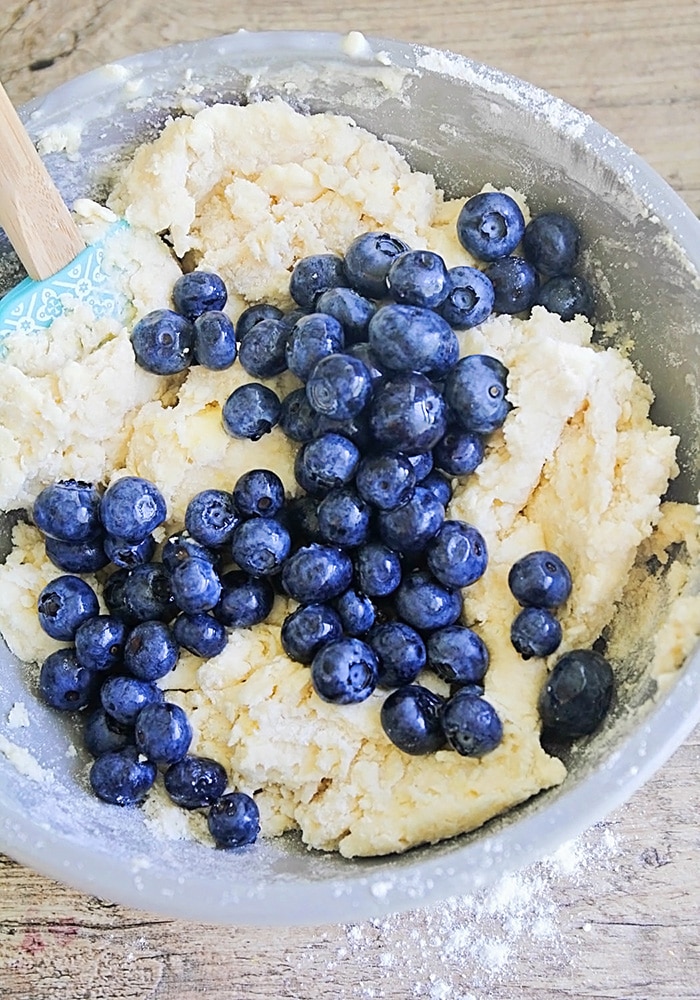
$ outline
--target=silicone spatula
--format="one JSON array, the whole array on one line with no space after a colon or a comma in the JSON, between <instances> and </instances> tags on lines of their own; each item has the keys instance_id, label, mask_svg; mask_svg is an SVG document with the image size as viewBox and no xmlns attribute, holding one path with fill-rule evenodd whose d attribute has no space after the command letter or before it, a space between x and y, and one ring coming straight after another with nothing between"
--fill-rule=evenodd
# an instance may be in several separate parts
<instances>
[{"instance_id":1,"label":"silicone spatula","mask_svg":"<svg viewBox=\"0 0 700 1000\"><path fill-rule=\"evenodd\" d=\"M0 353L6 336L15 332L31 334L47 328L75 299L87 303L96 316L119 315L125 305L124 294L112 288L102 268L105 239L86 246L69 212L4 89L0 83L0 133L2 137L2 151L0 157L0 223L29 275L0 300ZM120 228L127 224L121 222L116 224Z\"/></svg>"}]
</instances>

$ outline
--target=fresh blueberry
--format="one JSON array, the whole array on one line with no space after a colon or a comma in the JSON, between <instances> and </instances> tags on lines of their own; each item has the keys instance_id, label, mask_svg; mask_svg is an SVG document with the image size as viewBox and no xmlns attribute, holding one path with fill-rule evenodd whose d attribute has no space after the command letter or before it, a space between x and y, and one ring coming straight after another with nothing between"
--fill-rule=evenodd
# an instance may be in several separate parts
<instances>
[{"instance_id":1,"label":"fresh blueberry","mask_svg":"<svg viewBox=\"0 0 700 1000\"><path fill-rule=\"evenodd\" d=\"M359 414L370 398L372 381L369 371L360 359L344 354L333 354L321 359L313 368L306 383L306 394L313 409L318 413L336 420L347 420Z\"/></svg>"},{"instance_id":2,"label":"fresh blueberry","mask_svg":"<svg viewBox=\"0 0 700 1000\"><path fill-rule=\"evenodd\" d=\"M99 603L93 588L80 578L73 575L64 575L56 578L44 587L40 593L37 602L39 622L43 630L52 638L62 641L72 641L79 626L85 621L99 614Z\"/></svg>"},{"instance_id":3,"label":"fresh blueberry","mask_svg":"<svg viewBox=\"0 0 700 1000\"><path fill-rule=\"evenodd\" d=\"M395 373L404 372L421 372L437 379L442 378L457 361L459 354L459 347L456 335L446 320L430 309L412 305L391 304L380 307L369 324L369 344L381 368Z\"/></svg>"},{"instance_id":4,"label":"fresh blueberry","mask_svg":"<svg viewBox=\"0 0 700 1000\"><path fill-rule=\"evenodd\" d=\"M440 719L443 698L423 686L415 684L408 684L400 687L387 696L380 711L380 718L383 730L392 743L405 753L413 755L426 755L440 750L446 743Z\"/></svg>"},{"instance_id":5,"label":"fresh blueberry","mask_svg":"<svg viewBox=\"0 0 700 1000\"><path fill-rule=\"evenodd\" d=\"M476 433L467 431L458 426L453 426L448 428L442 439L438 442L433 450L433 456L436 467L451 476L466 476L471 474L482 462L484 455L484 443L482 437Z\"/></svg>"},{"instance_id":6,"label":"fresh blueberry","mask_svg":"<svg viewBox=\"0 0 700 1000\"><path fill-rule=\"evenodd\" d=\"M607 713L611 703L614 689L614 676L611 666L603 656L593 650L577 649L564 654L558 661L546 681L539 697L539 709L545 731L552 737L567 742L595 731Z\"/></svg>"},{"instance_id":7,"label":"fresh blueberry","mask_svg":"<svg viewBox=\"0 0 700 1000\"><path fill-rule=\"evenodd\" d=\"M162 308L151 311L136 322L131 333L131 341L137 364L148 372L159 375L171 375L182 371L190 365L193 359L194 333L193 325L187 318L171 310Z\"/></svg>"},{"instance_id":8,"label":"fresh blueberry","mask_svg":"<svg viewBox=\"0 0 700 1000\"><path fill-rule=\"evenodd\" d=\"M316 414L307 398L305 388L301 387L291 392L282 399L279 424L286 436L299 443L305 443L311 440L315 435L315 424Z\"/></svg>"},{"instance_id":9,"label":"fresh blueberry","mask_svg":"<svg viewBox=\"0 0 700 1000\"><path fill-rule=\"evenodd\" d=\"M196 494L190 499L185 512L185 527L190 536L202 546L215 548L224 545L230 541L236 528L240 522L240 518L232 494L226 491L217 489L207 489ZM197 553L193 551L192 556L198 557Z\"/></svg>"},{"instance_id":10,"label":"fresh blueberry","mask_svg":"<svg viewBox=\"0 0 700 1000\"><path fill-rule=\"evenodd\" d=\"M422 487L429 490L446 509L452 497L452 488L450 483L439 471L431 471L421 482Z\"/></svg>"},{"instance_id":11,"label":"fresh blueberry","mask_svg":"<svg viewBox=\"0 0 700 1000\"><path fill-rule=\"evenodd\" d=\"M223 312L216 310L210 310L200 315L194 322L194 338L193 347L194 359L201 365L208 369L218 371L228 369L236 359L237 353L237 345L234 327L229 317Z\"/></svg>"},{"instance_id":12,"label":"fresh blueberry","mask_svg":"<svg viewBox=\"0 0 700 1000\"><path fill-rule=\"evenodd\" d=\"M318 525L318 517L317 513L318 501L314 498L307 495L292 499L285 507L285 513L287 520L287 524L295 546L321 541Z\"/></svg>"},{"instance_id":13,"label":"fresh blueberry","mask_svg":"<svg viewBox=\"0 0 700 1000\"><path fill-rule=\"evenodd\" d=\"M116 675L107 678L103 683L100 693L102 706L109 716L124 725L133 725L138 715L147 705L163 702L163 692L152 682L129 676Z\"/></svg>"},{"instance_id":14,"label":"fresh blueberry","mask_svg":"<svg viewBox=\"0 0 700 1000\"><path fill-rule=\"evenodd\" d=\"M446 588L430 574L421 570L417 570L404 577L396 592L395 601L396 610L400 618L419 631L430 631L453 624L458 620L462 610L462 600L460 592Z\"/></svg>"},{"instance_id":15,"label":"fresh blueberry","mask_svg":"<svg viewBox=\"0 0 700 1000\"><path fill-rule=\"evenodd\" d=\"M196 809L212 805L224 794L227 783L226 769L214 759L193 755L186 755L167 768L163 778L165 790L175 803L184 809Z\"/></svg>"},{"instance_id":16,"label":"fresh blueberry","mask_svg":"<svg viewBox=\"0 0 700 1000\"><path fill-rule=\"evenodd\" d=\"M355 589L349 588L334 601L334 606L339 616L344 634L356 637L364 635L371 629L374 624L376 616L376 609L370 597Z\"/></svg>"},{"instance_id":17,"label":"fresh blueberry","mask_svg":"<svg viewBox=\"0 0 700 1000\"><path fill-rule=\"evenodd\" d=\"M344 331L339 321L332 316L321 312L316 312L300 317L288 337L286 344L286 363L290 371L304 382L308 379L316 364L323 358L343 351L345 340Z\"/></svg>"},{"instance_id":18,"label":"fresh blueberry","mask_svg":"<svg viewBox=\"0 0 700 1000\"><path fill-rule=\"evenodd\" d=\"M345 353L362 361L365 366L369 371L373 387L377 386L378 380L383 380L384 374L380 368L378 361L368 342L363 341L358 343L352 344L346 349Z\"/></svg>"},{"instance_id":19,"label":"fresh blueberry","mask_svg":"<svg viewBox=\"0 0 700 1000\"><path fill-rule=\"evenodd\" d=\"M336 319L344 330L346 344L351 344L366 341L368 325L376 309L374 303L351 288L343 287L334 287L322 293L316 302L316 310L321 313L325 313Z\"/></svg>"},{"instance_id":20,"label":"fresh blueberry","mask_svg":"<svg viewBox=\"0 0 700 1000\"><path fill-rule=\"evenodd\" d=\"M179 610L191 614L210 611L219 601L221 594L221 583L218 572L209 560L190 558L177 565L170 574L170 588L175 602Z\"/></svg>"},{"instance_id":21,"label":"fresh blueberry","mask_svg":"<svg viewBox=\"0 0 700 1000\"><path fill-rule=\"evenodd\" d=\"M361 294L373 299L380 299L386 297L387 291L386 278L393 260L400 254L407 251L411 248L402 240L387 233L369 232L359 236L352 241L345 253L345 272L352 287Z\"/></svg>"},{"instance_id":22,"label":"fresh blueberry","mask_svg":"<svg viewBox=\"0 0 700 1000\"><path fill-rule=\"evenodd\" d=\"M223 651L227 643L227 634L224 625L210 615L205 613L188 614L182 613L175 619L172 626L173 634L178 644L200 658L208 659L216 656Z\"/></svg>"},{"instance_id":23,"label":"fresh blueberry","mask_svg":"<svg viewBox=\"0 0 700 1000\"><path fill-rule=\"evenodd\" d=\"M270 378L283 372L287 369L285 350L288 334L287 326L279 319L263 319L254 325L241 342L238 353L240 363L248 374L256 378Z\"/></svg>"},{"instance_id":24,"label":"fresh blueberry","mask_svg":"<svg viewBox=\"0 0 700 1000\"><path fill-rule=\"evenodd\" d=\"M93 573L105 567L110 562L110 558L106 551L103 536L99 535L86 541L74 542L68 542L49 537L45 537L45 547L46 555L56 567L69 574Z\"/></svg>"},{"instance_id":25,"label":"fresh blueberry","mask_svg":"<svg viewBox=\"0 0 700 1000\"><path fill-rule=\"evenodd\" d=\"M233 391L224 404L222 412L223 425L226 432L233 437L256 441L269 432L279 422L281 406L279 398L274 391L259 383L246 383Z\"/></svg>"},{"instance_id":26,"label":"fresh blueberry","mask_svg":"<svg viewBox=\"0 0 700 1000\"><path fill-rule=\"evenodd\" d=\"M474 583L482 577L487 567L488 555L486 543L480 532L473 526L458 520L448 520L443 523L429 548L427 559L428 567L436 578L447 587L466 587Z\"/></svg>"},{"instance_id":27,"label":"fresh blueberry","mask_svg":"<svg viewBox=\"0 0 700 1000\"><path fill-rule=\"evenodd\" d=\"M428 476L433 469L434 465L434 460L431 450L413 455L407 457L413 468L417 484L422 484L423 480Z\"/></svg>"},{"instance_id":28,"label":"fresh blueberry","mask_svg":"<svg viewBox=\"0 0 700 1000\"><path fill-rule=\"evenodd\" d=\"M56 482L44 488L37 497L34 503L32 513L34 524L43 534L52 538L71 543L83 542L99 534L101 527L100 513L101 497L100 493L92 483L71 479Z\"/></svg>"},{"instance_id":29,"label":"fresh blueberry","mask_svg":"<svg viewBox=\"0 0 700 1000\"><path fill-rule=\"evenodd\" d=\"M289 288L291 296L298 305L306 309L316 309L316 301L321 294L331 288L348 285L348 280L345 273L343 258L333 254L326 253L307 256L298 261L291 275Z\"/></svg>"},{"instance_id":30,"label":"fresh blueberry","mask_svg":"<svg viewBox=\"0 0 700 1000\"><path fill-rule=\"evenodd\" d=\"M386 280L389 294L395 302L403 304L435 309L445 300L449 290L448 272L443 259L437 254L428 250L412 250L403 253L394 258L388 271Z\"/></svg>"},{"instance_id":31,"label":"fresh blueberry","mask_svg":"<svg viewBox=\"0 0 700 1000\"><path fill-rule=\"evenodd\" d=\"M106 753L121 750L133 743L133 737L131 729L113 720L101 707L92 711L86 718L83 731L83 741L86 748L93 757L99 757Z\"/></svg>"},{"instance_id":32,"label":"fresh blueberry","mask_svg":"<svg viewBox=\"0 0 700 1000\"><path fill-rule=\"evenodd\" d=\"M74 639L76 656L80 665L94 671L105 671L116 667L121 663L128 632L127 624L109 615L98 615L85 620L76 631Z\"/></svg>"},{"instance_id":33,"label":"fresh blueberry","mask_svg":"<svg viewBox=\"0 0 700 1000\"><path fill-rule=\"evenodd\" d=\"M322 541L345 548L354 548L367 542L370 530L370 507L355 490L349 487L341 487L333 490L319 503L317 512L319 531Z\"/></svg>"},{"instance_id":34,"label":"fresh blueberry","mask_svg":"<svg viewBox=\"0 0 700 1000\"><path fill-rule=\"evenodd\" d=\"M126 585L132 569L121 568L117 570L106 579L103 588L103 599L110 615L125 623L134 623L138 620L134 616L127 602L126 595Z\"/></svg>"},{"instance_id":35,"label":"fresh blueberry","mask_svg":"<svg viewBox=\"0 0 700 1000\"><path fill-rule=\"evenodd\" d=\"M545 657L556 651L562 641L562 627L552 612L545 608L533 607L525 607L517 616L512 623L510 632L512 645L525 660L534 657Z\"/></svg>"},{"instance_id":36,"label":"fresh blueberry","mask_svg":"<svg viewBox=\"0 0 700 1000\"><path fill-rule=\"evenodd\" d=\"M380 688L395 688L412 683L426 664L426 648L423 639L413 628L403 622L393 621L375 626L367 637L367 641L376 654L378 662L377 684Z\"/></svg>"},{"instance_id":37,"label":"fresh blueberry","mask_svg":"<svg viewBox=\"0 0 700 1000\"><path fill-rule=\"evenodd\" d=\"M564 322L571 320L577 315L582 315L591 321L595 308L595 299L592 287L584 278L576 276L554 276L540 286L535 300L536 304L543 306L549 311L558 314Z\"/></svg>"},{"instance_id":38,"label":"fresh blueberry","mask_svg":"<svg viewBox=\"0 0 700 1000\"><path fill-rule=\"evenodd\" d=\"M522 257L510 256L501 258L488 265L485 273L494 286L494 309L495 313L515 314L528 311L535 302L538 286L537 274L533 266Z\"/></svg>"},{"instance_id":39,"label":"fresh blueberry","mask_svg":"<svg viewBox=\"0 0 700 1000\"><path fill-rule=\"evenodd\" d=\"M488 355L474 354L461 358L448 375L445 382L445 399L460 424L466 431L477 434L488 434L502 426L511 407L506 397L508 371L500 361Z\"/></svg>"},{"instance_id":40,"label":"fresh blueberry","mask_svg":"<svg viewBox=\"0 0 700 1000\"><path fill-rule=\"evenodd\" d=\"M218 621L228 627L238 628L251 627L264 621L271 612L274 601L274 591L267 578L257 578L238 570L226 572L221 578L222 592L220 600L213 612Z\"/></svg>"},{"instance_id":41,"label":"fresh blueberry","mask_svg":"<svg viewBox=\"0 0 700 1000\"><path fill-rule=\"evenodd\" d=\"M161 559L166 568L172 572L176 566L190 558L197 558L209 561L213 564L217 563L215 553L208 547L195 540L186 530L169 536L164 545L161 554Z\"/></svg>"},{"instance_id":42,"label":"fresh blueberry","mask_svg":"<svg viewBox=\"0 0 700 1000\"><path fill-rule=\"evenodd\" d=\"M213 273L201 271L194 271L180 276L175 283L172 294L174 307L181 314L189 319L194 319L203 313L212 310L221 310L226 303L227 295L225 284L219 276Z\"/></svg>"},{"instance_id":43,"label":"fresh blueberry","mask_svg":"<svg viewBox=\"0 0 700 1000\"><path fill-rule=\"evenodd\" d=\"M347 589L351 582L353 569L351 560L346 553L334 547L313 543L299 549L286 560L282 572L282 584L285 592L301 603L322 603L337 597Z\"/></svg>"},{"instance_id":44,"label":"fresh blueberry","mask_svg":"<svg viewBox=\"0 0 700 1000\"><path fill-rule=\"evenodd\" d=\"M183 758L189 748L192 738L192 730L184 710L178 705L168 702L146 705L136 719L134 732L136 748L153 763L160 765L170 765Z\"/></svg>"},{"instance_id":45,"label":"fresh blueberry","mask_svg":"<svg viewBox=\"0 0 700 1000\"><path fill-rule=\"evenodd\" d=\"M283 648L290 659L309 665L317 651L325 644L341 637L343 633L342 622L337 612L326 604L312 603L297 608L284 620L281 630L281 640Z\"/></svg>"},{"instance_id":46,"label":"fresh blueberry","mask_svg":"<svg viewBox=\"0 0 700 1000\"><path fill-rule=\"evenodd\" d=\"M522 607L532 606L551 609L559 606L567 600L572 588L572 579L566 564L555 554L546 550L538 550L527 554L515 562L509 571L508 582L511 592Z\"/></svg>"},{"instance_id":47,"label":"fresh blueberry","mask_svg":"<svg viewBox=\"0 0 700 1000\"><path fill-rule=\"evenodd\" d=\"M314 421L314 437L317 438L329 433L341 435L354 443L361 451L365 452L372 449L373 445L369 423L369 414L366 407L358 414L348 419L340 420L315 412Z\"/></svg>"},{"instance_id":48,"label":"fresh blueberry","mask_svg":"<svg viewBox=\"0 0 700 1000\"><path fill-rule=\"evenodd\" d=\"M445 509L430 491L421 486L417 486L412 496L405 504L392 510L379 512L377 520L380 537L389 547L404 554L416 554L424 550L430 541L436 536L444 521Z\"/></svg>"},{"instance_id":49,"label":"fresh blueberry","mask_svg":"<svg viewBox=\"0 0 700 1000\"><path fill-rule=\"evenodd\" d=\"M264 303L259 303L245 309L240 315L236 323L235 329L238 340L242 341L254 326L263 319L282 319L283 315L282 310L272 304Z\"/></svg>"},{"instance_id":50,"label":"fresh blueberry","mask_svg":"<svg viewBox=\"0 0 700 1000\"><path fill-rule=\"evenodd\" d=\"M361 460L356 473L356 488L362 498L381 510L391 510L407 502L414 493L416 478L411 461L404 455L394 452L386 452L368 456Z\"/></svg>"},{"instance_id":51,"label":"fresh blueberry","mask_svg":"<svg viewBox=\"0 0 700 1000\"><path fill-rule=\"evenodd\" d=\"M482 192L467 200L460 211L456 226L458 239L464 248L476 258L483 261L493 261L511 254L521 240L525 227L523 214L516 202L508 195L501 192Z\"/></svg>"},{"instance_id":52,"label":"fresh blueberry","mask_svg":"<svg viewBox=\"0 0 700 1000\"><path fill-rule=\"evenodd\" d=\"M485 688L483 683L471 682L465 682L465 683L457 681L450 684L450 696L454 695L460 691L462 691L475 697L483 697L485 692Z\"/></svg>"},{"instance_id":53,"label":"fresh blueberry","mask_svg":"<svg viewBox=\"0 0 700 1000\"><path fill-rule=\"evenodd\" d=\"M423 374L409 373L394 377L375 392L370 407L370 427L376 442L382 449L401 451L410 456L431 450L443 435L446 429L446 407L442 396L435 387Z\"/></svg>"},{"instance_id":54,"label":"fresh blueberry","mask_svg":"<svg viewBox=\"0 0 700 1000\"><path fill-rule=\"evenodd\" d=\"M553 276L571 273L578 257L581 234L577 225L570 217L558 212L543 212L531 220L525 228L522 243L524 257L531 262L540 273L546 276Z\"/></svg>"},{"instance_id":55,"label":"fresh blueberry","mask_svg":"<svg viewBox=\"0 0 700 1000\"><path fill-rule=\"evenodd\" d=\"M336 704L351 704L366 700L374 691L377 681L377 659L374 652L368 644L355 637L347 637L334 640L323 646L315 655L311 664L311 679L314 689L322 700Z\"/></svg>"},{"instance_id":56,"label":"fresh blueberry","mask_svg":"<svg viewBox=\"0 0 700 1000\"><path fill-rule=\"evenodd\" d=\"M124 649L124 667L133 676L145 681L154 681L168 674L176 666L179 656L179 646L172 631L166 624L156 621L146 621L138 624L129 632Z\"/></svg>"},{"instance_id":57,"label":"fresh blueberry","mask_svg":"<svg viewBox=\"0 0 700 1000\"><path fill-rule=\"evenodd\" d=\"M258 516L272 517L282 510L285 500L284 484L276 473L268 469L255 469L242 474L237 481L232 494L235 505L240 514L247 517Z\"/></svg>"},{"instance_id":58,"label":"fresh blueberry","mask_svg":"<svg viewBox=\"0 0 700 1000\"><path fill-rule=\"evenodd\" d=\"M254 799L244 792L231 792L223 795L212 804L207 818L208 828L217 846L224 849L239 848L255 842L260 831L259 811Z\"/></svg>"},{"instance_id":59,"label":"fresh blueberry","mask_svg":"<svg viewBox=\"0 0 700 1000\"><path fill-rule=\"evenodd\" d=\"M360 547L355 554L355 566L358 585L361 591L371 597L384 597L395 591L400 584L402 574L400 557L398 553L381 542L373 541Z\"/></svg>"},{"instance_id":60,"label":"fresh blueberry","mask_svg":"<svg viewBox=\"0 0 700 1000\"><path fill-rule=\"evenodd\" d=\"M163 564L152 562L136 566L125 571L125 576L118 591L119 598L118 603L119 610L109 606L105 590L105 599L111 613L116 617L133 622L152 620L169 621L175 616L177 610L170 586L170 573Z\"/></svg>"},{"instance_id":61,"label":"fresh blueberry","mask_svg":"<svg viewBox=\"0 0 700 1000\"><path fill-rule=\"evenodd\" d=\"M134 543L141 542L166 519L166 503L160 491L154 484L143 478L135 476L126 476L112 483L105 492L101 504L101 517L105 530L109 534Z\"/></svg>"},{"instance_id":62,"label":"fresh blueberry","mask_svg":"<svg viewBox=\"0 0 700 1000\"><path fill-rule=\"evenodd\" d=\"M150 534L138 542L133 542L111 535L106 535L104 539L104 552L111 562L117 567L128 568L151 561L156 550L156 542L154 536Z\"/></svg>"},{"instance_id":63,"label":"fresh blueberry","mask_svg":"<svg viewBox=\"0 0 700 1000\"><path fill-rule=\"evenodd\" d=\"M98 798L110 804L128 807L138 805L142 803L155 782L157 771L155 764L143 759L136 748L128 746L123 749L104 753L93 762L89 775L91 787Z\"/></svg>"},{"instance_id":64,"label":"fresh blueberry","mask_svg":"<svg viewBox=\"0 0 700 1000\"><path fill-rule=\"evenodd\" d=\"M233 559L242 570L254 576L271 576L279 572L291 549L291 539L287 530L277 519L270 517L255 517L240 524L232 536L231 551Z\"/></svg>"},{"instance_id":65,"label":"fresh blueberry","mask_svg":"<svg viewBox=\"0 0 700 1000\"><path fill-rule=\"evenodd\" d=\"M441 712L442 726L449 746L463 756L480 757L494 750L501 741L503 733L502 723L494 707L482 697L475 696L465 689L460 689L446 701Z\"/></svg>"},{"instance_id":66,"label":"fresh blueberry","mask_svg":"<svg viewBox=\"0 0 700 1000\"><path fill-rule=\"evenodd\" d=\"M73 648L63 648L53 652L43 661L39 678L39 693L44 702L53 708L63 711L73 711L81 709L89 704L99 685L98 674L79 664Z\"/></svg>"},{"instance_id":67,"label":"fresh blueberry","mask_svg":"<svg viewBox=\"0 0 700 1000\"><path fill-rule=\"evenodd\" d=\"M460 685L481 683L489 665L489 655L487 647L479 635L469 628L458 625L452 625L432 632L427 639L427 661L432 670L447 683Z\"/></svg>"},{"instance_id":68,"label":"fresh blueberry","mask_svg":"<svg viewBox=\"0 0 700 1000\"><path fill-rule=\"evenodd\" d=\"M438 310L442 316L454 329L469 329L485 321L493 310L495 294L493 284L483 271L467 266L458 266L448 270L449 288L448 293Z\"/></svg>"},{"instance_id":69,"label":"fresh blueberry","mask_svg":"<svg viewBox=\"0 0 700 1000\"><path fill-rule=\"evenodd\" d=\"M306 444L298 451L295 461L295 475L298 483L306 492L313 496L322 497L334 487L348 483L353 479L359 462L360 454L356 445L344 436L333 433L327 433Z\"/></svg>"}]
</instances>

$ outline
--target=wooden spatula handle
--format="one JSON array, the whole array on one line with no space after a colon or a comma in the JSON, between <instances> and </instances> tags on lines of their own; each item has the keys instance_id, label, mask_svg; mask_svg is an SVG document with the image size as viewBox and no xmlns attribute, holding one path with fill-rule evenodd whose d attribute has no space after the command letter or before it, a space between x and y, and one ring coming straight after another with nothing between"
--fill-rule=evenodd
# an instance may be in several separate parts
<instances>
[{"instance_id":1,"label":"wooden spatula handle","mask_svg":"<svg viewBox=\"0 0 700 1000\"><path fill-rule=\"evenodd\" d=\"M30 276L36 280L48 278L72 261L85 245L60 195L6 93L0 83L0 223Z\"/></svg>"}]
</instances>

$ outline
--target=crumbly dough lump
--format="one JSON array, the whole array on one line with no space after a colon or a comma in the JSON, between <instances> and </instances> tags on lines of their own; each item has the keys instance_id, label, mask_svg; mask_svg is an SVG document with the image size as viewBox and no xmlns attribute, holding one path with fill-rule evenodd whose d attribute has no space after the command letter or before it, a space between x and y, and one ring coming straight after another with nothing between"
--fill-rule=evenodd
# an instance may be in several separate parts
<instances>
[{"instance_id":1,"label":"crumbly dough lump","mask_svg":"<svg viewBox=\"0 0 700 1000\"><path fill-rule=\"evenodd\" d=\"M571 568L575 589L561 614L565 649L590 645L610 620L641 547L661 518L668 534L688 529L687 509L670 507L663 518L659 500L675 470L675 436L649 422L650 391L620 352L591 346L592 327L582 318L566 323L538 306L526 320L502 315L459 335L462 354L484 352L506 364L512 413L490 440L483 465L455 490L448 516L466 519L483 531L491 558L485 578L466 590L464 620L484 638L492 655L485 690L504 722L504 740L494 752L476 761L446 750L423 758L402 754L384 735L379 720L382 692L357 705L338 707L321 702L311 688L308 668L288 660L280 643L280 625L291 603L279 598L267 623L232 632L224 652L205 663L186 653L162 685L190 711L195 734L193 749L227 765L233 785L256 795L267 836L299 828L306 844L350 856L384 854L467 831L564 778L564 765L541 748L536 702L549 662L521 659L510 646L509 629L518 608L507 586L508 568L523 553L544 547L556 551ZM157 274L137 306L141 311L166 302L175 265L154 234L167 234L177 255L221 274L230 289L229 310L234 319L244 306L263 300L289 307L288 276L297 258L314 252L343 252L355 235L371 229L389 230L413 245L438 250L450 266L471 261L456 239L454 223L463 201L444 202L431 177L411 171L395 149L343 118L324 115L306 117L277 100L243 107L215 106L171 122L156 141L141 148L114 188L110 204L153 249L143 274L158 257ZM10 499L28 503L45 482L72 474L103 481L112 475L138 474L157 482L171 511L163 533L180 527L188 498L205 487L231 488L243 470L264 466L275 469L292 493L295 446L277 429L257 443L233 441L221 427L221 408L230 391L249 378L239 365L219 374L196 367L175 384L144 374L134 364L126 326L105 335L82 328L41 348L53 360L42 369L36 349L16 347L3 366L32 398L4 422L18 455L29 445L22 424L44 423L43 408L51 400L58 429L49 441L33 441L28 464L15 460ZM38 661L57 645L37 627L35 594L55 573L32 526L18 525L14 550L0 571L0 631L19 657ZM297 383L287 373L269 383L284 393ZM700 632L700 610L695 602L685 632ZM418 681L442 691L441 681L426 674Z\"/></svg>"}]
</instances>

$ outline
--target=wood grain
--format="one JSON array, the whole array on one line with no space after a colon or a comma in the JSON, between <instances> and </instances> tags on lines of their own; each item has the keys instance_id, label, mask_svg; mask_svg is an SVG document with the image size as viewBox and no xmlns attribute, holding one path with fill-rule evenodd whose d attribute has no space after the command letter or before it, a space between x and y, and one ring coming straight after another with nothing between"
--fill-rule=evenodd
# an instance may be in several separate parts
<instances>
[{"instance_id":1,"label":"wood grain","mask_svg":"<svg viewBox=\"0 0 700 1000\"><path fill-rule=\"evenodd\" d=\"M700 836L698 832L700 737L698 730L643 790L585 838L584 862L567 873L543 863L520 876L541 924L528 923L527 906L517 916L487 897L462 902L451 915L442 906L360 925L275 930L223 929L157 919L74 892L5 859L0 862L0 999L5 1000L196 1000L312 1000L383 998L401 1000L693 1000L700 998ZM447 47L535 82L588 112L630 144L662 174L697 213L700 209L700 4L695 0L617 0L504 2L390 0L344 4L307 0L285 5L266 0L244 6L231 0L172 0L160 6L149 0L85 0L79 5L57 0L6 0L0 13L0 65L11 98L17 104L103 62L159 45L233 31L305 28L361 31Z\"/></svg>"}]
</instances>

